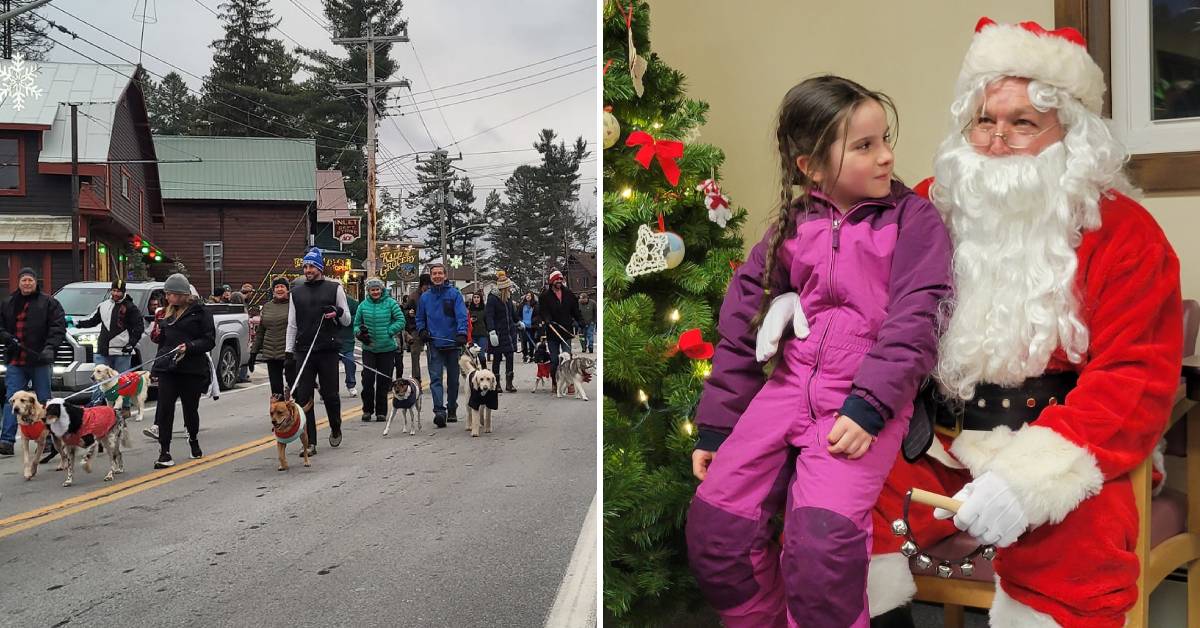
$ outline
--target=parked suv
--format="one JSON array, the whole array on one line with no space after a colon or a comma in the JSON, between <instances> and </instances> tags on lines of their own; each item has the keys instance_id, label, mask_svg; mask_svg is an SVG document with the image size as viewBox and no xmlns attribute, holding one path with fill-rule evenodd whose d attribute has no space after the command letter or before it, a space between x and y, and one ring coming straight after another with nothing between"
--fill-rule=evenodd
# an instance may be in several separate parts
<instances>
[{"instance_id":1,"label":"parked suv","mask_svg":"<svg viewBox=\"0 0 1200 628\"><path fill-rule=\"evenodd\" d=\"M213 314L216 342L211 357L216 367L218 383L221 391L234 387L241 366L247 364L249 357L249 324L245 304L205 304ZM56 350L56 356L52 368L52 386L56 389L76 391L92 385L91 376L94 366L93 357L98 341L100 327L76 328L69 323L65 340ZM72 319L82 320L91 316L101 302L110 298L111 282L75 282L62 287L54 295L62 305L66 315ZM149 339L149 327L154 314L147 311L147 303L152 292L163 289L163 282L128 282L126 292L141 311L146 321L146 332L139 341L133 355L132 366L153 358L158 347ZM5 368L0 364L0 373Z\"/></svg>"}]
</instances>

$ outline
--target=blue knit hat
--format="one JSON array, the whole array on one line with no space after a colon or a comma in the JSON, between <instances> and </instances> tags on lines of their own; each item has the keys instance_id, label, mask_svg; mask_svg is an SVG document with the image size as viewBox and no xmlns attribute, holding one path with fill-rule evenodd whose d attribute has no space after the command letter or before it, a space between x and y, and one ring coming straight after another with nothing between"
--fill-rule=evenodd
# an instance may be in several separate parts
<instances>
[{"instance_id":1,"label":"blue knit hat","mask_svg":"<svg viewBox=\"0 0 1200 628\"><path fill-rule=\"evenodd\" d=\"M323 255L319 247L313 247L303 258L303 264L308 265L310 264L316 267L319 271L324 272L324 266Z\"/></svg>"}]
</instances>

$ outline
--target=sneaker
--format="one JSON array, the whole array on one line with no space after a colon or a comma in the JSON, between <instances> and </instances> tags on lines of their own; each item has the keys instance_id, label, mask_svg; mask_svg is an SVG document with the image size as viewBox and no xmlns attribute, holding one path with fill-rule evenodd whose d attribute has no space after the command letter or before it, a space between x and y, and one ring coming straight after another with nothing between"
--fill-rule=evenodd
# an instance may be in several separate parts
<instances>
[{"instance_id":1,"label":"sneaker","mask_svg":"<svg viewBox=\"0 0 1200 628\"><path fill-rule=\"evenodd\" d=\"M0 442L0 456L4 456L6 457L14 455L14 443L6 442Z\"/></svg>"},{"instance_id":2,"label":"sneaker","mask_svg":"<svg viewBox=\"0 0 1200 628\"><path fill-rule=\"evenodd\" d=\"M350 385L352 386L347 386L347 396L351 398L358 396L358 392L356 386Z\"/></svg>"},{"instance_id":3,"label":"sneaker","mask_svg":"<svg viewBox=\"0 0 1200 628\"><path fill-rule=\"evenodd\" d=\"M435 413L434 419L434 423L437 428L446 428L447 419L444 414L439 414Z\"/></svg>"},{"instance_id":4,"label":"sneaker","mask_svg":"<svg viewBox=\"0 0 1200 628\"><path fill-rule=\"evenodd\" d=\"M315 456L317 452L316 446L314 445L309 445L308 450L308 456Z\"/></svg>"},{"instance_id":5,"label":"sneaker","mask_svg":"<svg viewBox=\"0 0 1200 628\"><path fill-rule=\"evenodd\" d=\"M193 459L200 459L203 455L202 451L199 445L198 440L189 440L189 443L191 451L190 457Z\"/></svg>"},{"instance_id":6,"label":"sneaker","mask_svg":"<svg viewBox=\"0 0 1200 628\"><path fill-rule=\"evenodd\" d=\"M335 448L339 446L342 440L342 435L339 431L336 435L331 432L329 439L330 446Z\"/></svg>"},{"instance_id":7,"label":"sneaker","mask_svg":"<svg viewBox=\"0 0 1200 628\"><path fill-rule=\"evenodd\" d=\"M170 454L165 452L162 452L154 464L154 468L158 469L167 468L174 466L173 460Z\"/></svg>"},{"instance_id":8,"label":"sneaker","mask_svg":"<svg viewBox=\"0 0 1200 628\"><path fill-rule=\"evenodd\" d=\"M380 414L376 416L376 422L386 422L387 416L384 414Z\"/></svg>"},{"instance_id":9,"label":"sneaker","mask_svg":"<svg viewBox=\"0 0 1200 628\"><path fill-rule=\"evenodd\" d=\"M159 440L159 429L157 425L151 425L143 429L143 434L149 438L155 440Z\"/></svg>"},{"instance_id":10,"label":"sneaker","mask_svg":"<svg viewBox=\"0 0 1200 628\"><path fill-rule=\"evenodd\" d=\"M451 423L456 423L458 419L455 413L449 413L446 418L446 422Z\"/></svg>"}]
</instances>

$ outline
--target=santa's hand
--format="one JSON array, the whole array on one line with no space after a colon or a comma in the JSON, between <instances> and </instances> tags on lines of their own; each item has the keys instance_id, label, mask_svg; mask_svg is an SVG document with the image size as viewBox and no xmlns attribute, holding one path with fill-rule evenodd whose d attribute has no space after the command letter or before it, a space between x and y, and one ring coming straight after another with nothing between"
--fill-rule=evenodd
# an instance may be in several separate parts
<instances>
[{"instance_id":1,"label":"santa's hand","mask_svg":"<svg viewBox=\"0 0 1200 628\"><path fill-rule=\"evenodd\" d=\"M793 292L789 292L778 296L772 302L758 332L756 344L756 359L760 362L765 362L773 356L776 352L789 319L792 321L794 334L799 339L807 338L809 331L808 322L802 308L799 295Z\"/></svg>"},{"instance_id":2,"label":"santa's hand","mask_svg":"<svg viewBox=\"0 0 1200 628\"><path fill-rule=\"evenodd\" d=\"M987 471L968 485L954 497L962 500L962 506L954 517L956 527L967 532L983 544L1006 547L1016 541L1028 528L1029 521L1024 509L1009 485L1000 475ZM935 517L939 515L935 510Z\"/></svg>"}]
</instances>

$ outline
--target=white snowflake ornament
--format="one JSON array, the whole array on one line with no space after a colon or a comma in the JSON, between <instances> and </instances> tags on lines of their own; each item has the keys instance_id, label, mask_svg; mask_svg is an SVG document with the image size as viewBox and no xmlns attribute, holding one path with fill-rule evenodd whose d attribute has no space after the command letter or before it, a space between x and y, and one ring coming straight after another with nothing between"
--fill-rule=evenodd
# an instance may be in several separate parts
<instances>
[{"instance_id":1,"label":"white snowflake ornament","mask_svg":"<svg viewBox=\"0 0 1200 628\"><path fill-rule=\"evenodd\" d=\"M449 264L452 268L457 269L462 267L463 263L463 257L460 255L454 255L449 257Z\"/></svg>"},{"instance_id":2,"label":"white snowflake ornament","mask_svg":"<svg viewBox=\"0 0 1200 628\"><path fill-rule=\"evenodd\" d=\"M403 227L403 222L399 214L395 212L388 212L383 215L378 224L378 229L384 234L390 236L394 236L399 234Z\"/></svg>"},{"instance_id":3,"label":"white snowflake ornament","mask_svg":"<svg viewBox=\"0 0 1200 628\"><path fill-rule=\"evenodd\" d=\"M11 99L15 110L20 111L24 108L26 98L31 95L39 99L43 91L35 84L39 68L32 62L27 62L20 53L16 53L10 63L0 67L0 101Z\"/></svg>"},{"instance_id":4,"label":"white snowflake ornament","mask_svg":"<svg viewBox=\"0 0 1200 628\"><path fill-rule=\"evenodd\" d=\"M676 267L683 261L685 248L682 238L673 232L654 232L648 225L641 225L639 229L635 251L626 267L627 275L632 278L641 275Z\"/></svg>"}]
</instances>

